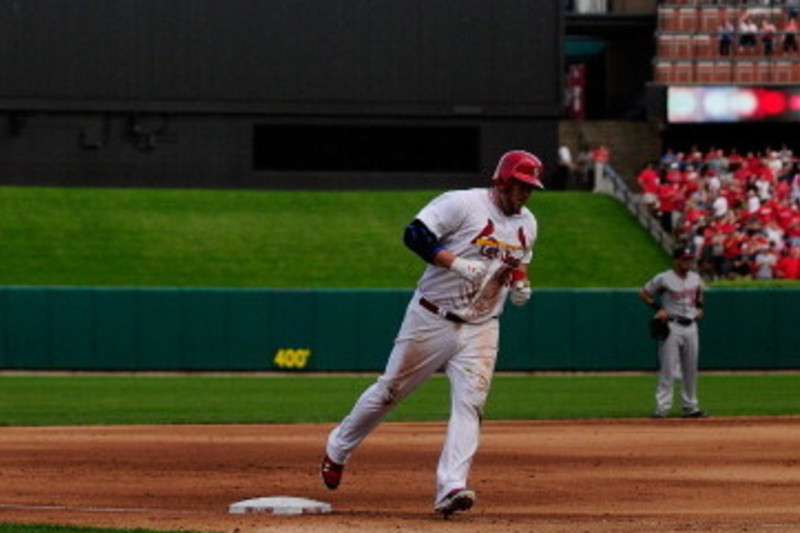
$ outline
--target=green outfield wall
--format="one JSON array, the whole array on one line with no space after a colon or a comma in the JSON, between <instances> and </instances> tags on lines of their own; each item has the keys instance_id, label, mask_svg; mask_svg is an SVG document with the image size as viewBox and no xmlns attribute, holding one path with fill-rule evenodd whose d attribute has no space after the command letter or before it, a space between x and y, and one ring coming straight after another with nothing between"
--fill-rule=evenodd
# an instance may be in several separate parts
<instances>
[{"instance_id":1,"label":"green outfield wall","mask_svg":"<svg viewBox=\"0 0 800 533\"><path fill-rule=\"evenodd\" d=\"M103 371L381 371L412 291L408 290L299 290L84 288L0 287L0 369ZM502 319L501 344L498 371L600 371L649 370L656 367L656 345L647 335L647 321L652 311L641 303L633 289L611 290L536 290L529 305L518 309L509 304ZM706 369L800 369L800 290L782 288L774 290L711 289L707 296L707 318L701 325L701 366Z\"/></svg>"}]
</instances>

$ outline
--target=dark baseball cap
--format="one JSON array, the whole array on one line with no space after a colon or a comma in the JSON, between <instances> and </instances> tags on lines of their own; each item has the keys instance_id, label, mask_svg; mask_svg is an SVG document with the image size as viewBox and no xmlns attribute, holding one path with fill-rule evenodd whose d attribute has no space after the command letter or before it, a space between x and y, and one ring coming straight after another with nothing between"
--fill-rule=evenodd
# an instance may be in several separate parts
<instances>
[{"instance_id":1,"label":"dark baseball cap","mask_svg":"<svg viewBox=\"0 0 800 533\"><path fill-rule=\"evenodd\" d=\"M693 250L689 247L679 247L674 249L672 255L673 259L694 259L694 255Z\"/></svg>"}]
</instances>

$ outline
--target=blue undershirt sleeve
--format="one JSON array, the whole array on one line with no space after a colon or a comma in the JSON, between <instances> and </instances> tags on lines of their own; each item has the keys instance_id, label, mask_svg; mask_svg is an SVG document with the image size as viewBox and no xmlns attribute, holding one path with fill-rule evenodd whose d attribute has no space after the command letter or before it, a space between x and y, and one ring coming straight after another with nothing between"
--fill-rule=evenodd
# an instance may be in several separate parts
<instances>
[{"instance_id":1,"label":"blue undershirt sleeve","mask_svg":"<svg viewBox=\"0 0 800 533\"><path fill-rule=\"evenodd\" d=\"M432 263L437 253L443 249L434 233L419 219L415 219L405 228L404 235L404 242L407 247L418 255L428 263Z\"/></svg>"}]
</instances>

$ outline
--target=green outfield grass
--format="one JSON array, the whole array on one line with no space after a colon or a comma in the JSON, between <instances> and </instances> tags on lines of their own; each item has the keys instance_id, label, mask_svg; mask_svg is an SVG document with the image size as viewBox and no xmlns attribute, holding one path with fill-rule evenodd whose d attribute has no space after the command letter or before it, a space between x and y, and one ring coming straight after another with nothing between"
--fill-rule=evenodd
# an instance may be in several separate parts
<instances>
[{"instance_id":1,"label":"green outfield grass","mask_svg":"<svg viewBox=\"0 0 800 533\"><path fill-rule=\"evenodd\" d=\"M0 285L334 288L412 288L424 264L402 245L402 229L438 191L340 192L168 190L0 187ZM532 273L536 287L637 287L655 272L670 265L666 255L615 199L583 192L536 193L528 204L540 221L540 236Z\"/></svg>"},{"instance_id":2,"label":"green outfield grass","mask_svg":"<svg viewBox=\"0 0 800 533\"><path fill-rule=\"evenodd\" d=\"M133 424L322 423L336 422L348 412L360 393L374 380L374 376L276 376L254 377L171 376L159 377L125 376L103 377L69 376L1 376L0 381L0 425L19 426ZM655 375L538 375L522 376L500 375L495 378L486 417L497 420L645 417L650 414ZM800 414L800 374L701 374L700 393L703 406L716 416ZM438 376L426 383L391 414L390 421L446 420L449 410L447 378Z\"/></svg>"}]
</instances>

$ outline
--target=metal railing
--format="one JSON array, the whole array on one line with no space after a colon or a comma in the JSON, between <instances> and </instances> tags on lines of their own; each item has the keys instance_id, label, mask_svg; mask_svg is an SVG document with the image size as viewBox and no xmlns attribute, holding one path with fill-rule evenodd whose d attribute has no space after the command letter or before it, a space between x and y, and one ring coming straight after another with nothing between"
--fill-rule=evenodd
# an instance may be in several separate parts
<instances>
[{"instance_id":1,"label":"metal railing","mask_svg":"<svg viewBox=\"0 0 800 533\"><path fill-rule=\"evenodd\" d=\"M614 169L607 163L595 163L594 170L594 193L608 194L620 201L666 252L670 254L674 246L674 240L669 233L664 230L659 222L642 204L641 195L634 193Z\"/></svg>"}]
</instances>

